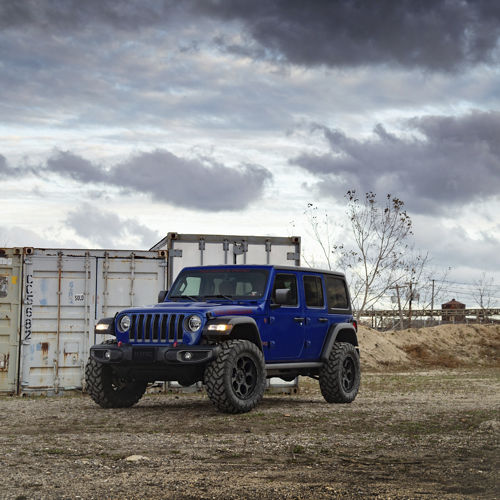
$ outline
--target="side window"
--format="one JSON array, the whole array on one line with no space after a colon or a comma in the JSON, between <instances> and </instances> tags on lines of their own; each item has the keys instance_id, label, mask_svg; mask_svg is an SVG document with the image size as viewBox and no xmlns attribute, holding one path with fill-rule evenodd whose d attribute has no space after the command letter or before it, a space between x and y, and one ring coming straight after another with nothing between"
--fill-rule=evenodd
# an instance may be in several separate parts
<instances>
[{"instance_id":1,"label":"side window","mask_svg":"<svg viewBox=\"0 0 500 500\"><path fill-rule=\"evenodd\" d=\"M306 304L307 307L324 307L324 301L322 281L321 277L315 276L304 276L303 280L304 284L304 288Z\"/></svg>"},{"instance_id":2,"label":"side window","mask_svg":"<svg viewBox=\"0 0 500 500\"><path fill-rule=\"evenodd\" d=\"M325 276L326 280L327 300L329 309L349 309L349 305L347 292L345 283L342 279L331 276Z\"/></svg>"},{"instance_id":3,"label":"side window","mask_svg":"<svg viewBox=\"0 0 500 500\"><path fill-rule=\"evenodd\" d=\"M289 296L289 300L286 304L286 306L298 306L297 281L296 276L291 274L277 274L275 278L273 289L272 298L275 299L275 291L278 289L287 289L290 291Z\"/></svg>"}]
</instances>

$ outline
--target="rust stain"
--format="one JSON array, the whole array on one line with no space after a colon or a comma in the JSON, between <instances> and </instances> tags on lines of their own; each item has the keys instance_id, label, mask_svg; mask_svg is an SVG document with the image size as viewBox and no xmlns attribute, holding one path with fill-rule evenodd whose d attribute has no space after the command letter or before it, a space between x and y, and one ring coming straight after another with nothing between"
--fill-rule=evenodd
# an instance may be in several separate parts
<instances>
[{"instance_id":1,"label":"rust stain","mask_svg":"<svg viewBox=\"0 0 500 500\"><path fill-rule=\"evenodd\" d=\"M49 347L49 343L48 342L45 342L41 343L41 349L43 357L48 356Z\"/></svg>"}]
</instances>

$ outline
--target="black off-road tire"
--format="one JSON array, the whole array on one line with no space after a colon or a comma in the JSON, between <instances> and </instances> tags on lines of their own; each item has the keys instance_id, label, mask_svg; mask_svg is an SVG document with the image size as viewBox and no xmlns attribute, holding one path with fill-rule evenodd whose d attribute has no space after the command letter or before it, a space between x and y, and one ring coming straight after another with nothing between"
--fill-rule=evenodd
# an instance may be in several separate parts
<instances>
[{"instance_id":1,"label":"black off-road tire","mask_svg":"<svg viewBox=\"0 0 500 500\"><path fill-rule=\"evenodd\" d=\"M355 398L359 389L361 374L359 356L355 348L351 343L339 342L334 344L328 360L320 370L319 381L321 392L325 400L329 403L351 403Z\"/></svg>"},{"instance_id":2,"label":"black off-road tire","mask_svg":"<svg viewBox=\"0 0 500 500\"><path fill-rule=\"evenodd\" d=\"M131 407L139 401L145 392L147 386L147 382L131 381L127 381L119 379L114 375L112 367L89 358L89 360L85 368L86 390L94 401L103 408L122 408ZM101 344L116 344L116 340L107 340Z\"/></svg>"},{"instance_id":3,"label":"black off-road tire","mask_svg":"<svg viewBox=\"0 0 500 500\"><path fill-rule=\"evenodd\" d=\"M220 344L220 350L217 357L206 369L204 375L204 382L208 396L214 405L222 412L235 414L249 412L259 403L263 396L266 385L266 374L264 357L259 348L251 342L246 340L230 340Z\"/></svg>"}]
</instances>

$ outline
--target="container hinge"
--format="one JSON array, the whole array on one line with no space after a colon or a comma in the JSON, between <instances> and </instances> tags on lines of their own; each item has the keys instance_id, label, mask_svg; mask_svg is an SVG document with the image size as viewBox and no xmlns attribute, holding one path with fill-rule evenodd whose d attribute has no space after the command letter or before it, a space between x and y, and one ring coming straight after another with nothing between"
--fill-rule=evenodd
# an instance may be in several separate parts
<instances>
[{"instance_id":1,"label":"container hinge","mask_svg":"<svg viewBox=\"0 0 500 500\"><path fill-rule=\"evenodd\" d=\"M169 251L169 256L172 257L182 257L182 249L173 249Z\"/></svg>"},{"instance_id":2,"label":"container hinge","mask_svg":"<svg viewBox=\"0 0 500 500\"><path fill-rule=\"evenodd\" d=\"M297 252L288 252L287 255L287 260L298 260L300 258L300 254Z\"/></svg>"},{"instance_id":3,"label":"container hinge","mask_svg":"<svg viewBox=\"0 0 500 500\"><path fill-rule=\"evenodd\" d=\"M242 243L235 243L233 249L234 254L237 255L241 255L247 252L248 250L248 243L245 241L240 242Z\"/></svg>"}]
</instances>

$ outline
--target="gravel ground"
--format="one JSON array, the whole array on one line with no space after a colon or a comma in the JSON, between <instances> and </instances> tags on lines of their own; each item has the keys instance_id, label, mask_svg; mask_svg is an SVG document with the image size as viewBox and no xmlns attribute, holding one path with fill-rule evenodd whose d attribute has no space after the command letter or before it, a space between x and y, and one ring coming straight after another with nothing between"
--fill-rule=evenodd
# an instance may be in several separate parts
<instances>
[{"instance_id":1,"label":"gravel ground","mask_svg":"<svg viewBox=\"0 0 500 500\"><path fill-rule=\"evenodd\" d=\"M299 395L268 395L253 412L241 415L226 415L217 412L204 394L147 394L135 408L104 410L95 405L88 396L77 394L58 397L0 397L1 498L191 498L195 499L224 498L393 498L498 498L498 452L500 385L500 368L469 368L426 372L364 373L359 397L351 405L328 405L322 399L315 381L302 379Z\"/></svg>"}]
</instances>

